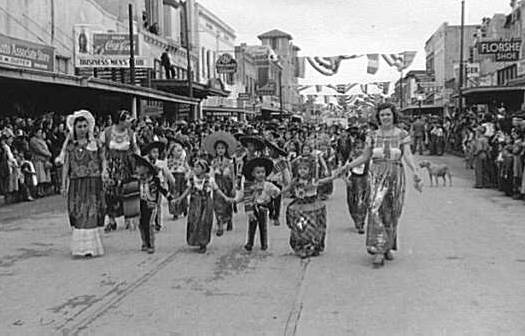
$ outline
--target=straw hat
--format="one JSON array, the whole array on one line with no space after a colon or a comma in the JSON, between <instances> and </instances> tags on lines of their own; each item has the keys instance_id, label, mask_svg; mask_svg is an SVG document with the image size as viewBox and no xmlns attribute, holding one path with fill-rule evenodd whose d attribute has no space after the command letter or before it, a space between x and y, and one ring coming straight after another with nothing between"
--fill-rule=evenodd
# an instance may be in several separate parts
<instances>
[{"instance_id":1,"label":"straw hat","mask_svg":"<svg viewBox=\"0 0 525 336\"><path fill-rule=\"evenodd\" d=\"M218 131L211 134L204 139L203 146L207 153L212 154L210 155L216 156L216 146L218 142L222 142L222 143L226 144L228 156L232 156L234 154L237 147L237 142L234 136L227 132L222 131Z\"/></svg>"}]
</instances>

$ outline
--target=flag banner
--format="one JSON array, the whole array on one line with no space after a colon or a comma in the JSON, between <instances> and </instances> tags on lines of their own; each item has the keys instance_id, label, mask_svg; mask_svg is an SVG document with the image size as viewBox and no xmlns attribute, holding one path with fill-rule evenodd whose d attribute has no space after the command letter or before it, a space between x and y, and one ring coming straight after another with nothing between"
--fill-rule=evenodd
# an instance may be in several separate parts
<instances>
[{"instance_id":1,"label":"flag banner","mask_svg":"<svg viewBox=\"0 0 525 336\"><path fill-rule=\"evenodd\" d=\"M300 78L305 78L305 57L296 57L295 62L295 77Z\"/></svg>"},{"instance_id":2,"label":"flag banner","mask_svg":"<svg viewBox=\"0 0 525 336\"><path fill-rule=\"evenodd\" d=\"M330 102L330 96L326 95L328 96L324 96L324 100L325 104L329 104Z\"/></svg>"},{"instance_id":3,"label":"flag banner","mask_svg":"<svg viewBox=\"0 0 525 336\"><path fill-rule=\"evenodd\" d=\"M368 54L367 56L368 60L367 73L370 74L376 74L379 69L379 54Z\"/></svg>"},{"instance_id":4,"label":"flag banner","mask_svg":"<svg viewBox=\"0 0 525 336\"><path fill-rule=\"evenodd\" d=\"M382 54L383 59L385 60L388 65L392 67L396 67L398 71L402 71L410 66L413 62L417 53L416 51L407 51L397 54Z\"/></svg>"},{"instance_id":5,"label":"flag banner","mask_svg":"<svg viewBox=\"0 0 525 336\"><path fill-rule=\"evenodd\" d=\"M335 75L338 71L342 60L354 59L363 56L361 55L339 55L341 56L323 57L307 57L309 64L317 71L322 74L326 76L331 76Z\"/></svg>"},{"instance_id":6,"label":"flag banner","mask_svg":"<svg viewBox=\"0 0 525 336\"><path fill-rule=\"evenodd\" d=\"M358 84L356 83L350 83L348 84L343 84L335 85L335 86L331 84L329 85L327 85L327 87L332 89L337 92L341 94L345 94L350 90Z\"/></svg>"},{"instance_id":7,"label":"flag banner","mask_svg":"<svg viewBox=\"0 0 525 336\"><path fill-rule=\"evenodd\" d=\"M315 85L316 92L319 93L323 90L322 89L323 85Z\"/></svg>"},{"instance_id":8,"label":"flag banner","mask_svg":"<svg viewBox=\"0 0 525 336\"><path fill-rule=\"evenodd\" d=\"M362 93L364 94L368 94L368 84L361 84L360 87Z\"/></svg>"}]
</instances>

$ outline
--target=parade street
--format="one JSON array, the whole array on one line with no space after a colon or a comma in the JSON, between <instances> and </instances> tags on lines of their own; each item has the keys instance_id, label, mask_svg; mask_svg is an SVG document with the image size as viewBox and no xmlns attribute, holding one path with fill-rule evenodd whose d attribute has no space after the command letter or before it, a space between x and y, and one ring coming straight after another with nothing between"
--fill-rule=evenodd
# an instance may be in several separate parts
<instances>
[{"instance_id":1,"label":"parade street","mask_svg":"<svg viewBox=\"0 0 525 336\"><path fill-rule=\"evenodd\" d=\"M70 255L70 233L62 197L55 197L0 208L0 327L3 335L383 335L525 335L525 308L523 304L525 269L524 241L525 234L523 201L515 201L494 190L472 189L472 171L463 170L463 160L450 156L430 158L435 162L446 162L453 168L454 187L428 188L428 176L423 174L426 186L422 195L417 194L410 185L399 232L399 250L395 259L380 269L374 269L364 247L364 237L355 232L347 214L344 181L336 180L334 193L328 201L328 228L327 249L320 257L302 260L292 253L288 244L289 231L281 217L282 226L270 228L270 249L264 252L256 244L251 254L242 249L246 235L246 218L243 213L236 217L234 230L219 238L214 236L206 254L199 254L185 244L185 218L174 222L163 211L163 220L167 228L156 236L157 252L151 255L140 252L140 233L122 230L103 235L106 256L89 260L72 259Z\"/></svg>"}]
</instances>

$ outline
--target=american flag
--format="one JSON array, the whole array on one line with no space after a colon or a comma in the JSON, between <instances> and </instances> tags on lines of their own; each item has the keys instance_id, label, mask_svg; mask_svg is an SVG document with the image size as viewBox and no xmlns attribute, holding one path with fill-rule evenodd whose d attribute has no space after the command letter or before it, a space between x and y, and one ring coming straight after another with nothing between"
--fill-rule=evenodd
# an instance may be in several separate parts
<instances>
[{"instance_id":1,"label":"american flag","mask_svg":"<svg viewBox=\"0 0 525 336\"><path fill-rule=\"evenodd\" d=\"M383 59L387 62L388 65L392 67L396 67L398 71L402 71L410 66L414 60L415 57L417 53L416 51L407 51L397 54L382 54Z\"/></svg>"}]
</instances>

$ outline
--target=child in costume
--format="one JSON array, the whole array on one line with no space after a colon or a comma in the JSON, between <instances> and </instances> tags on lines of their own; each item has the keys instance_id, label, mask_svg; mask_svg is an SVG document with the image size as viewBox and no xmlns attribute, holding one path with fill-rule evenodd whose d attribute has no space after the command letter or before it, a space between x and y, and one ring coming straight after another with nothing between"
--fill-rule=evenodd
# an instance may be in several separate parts
<instances>
[{"instance_id":1,"label":"child in costume","mask_svg":"<svg viewBox=\"0 0 525 336\"><path fill-rule=\"evenodd\" d=\"M172 190L175 184L175 181L164 160L160 160L159 158L164 151L165 146L163 142L158 141L154 141L146 145L145 145L142 151L142 155L146 157L150 163L156 167L158 171L158 176L160 181L163 188L168 190ZM156 222L155 229L157 232L161 230L162 226L161 219L161 201L159 203Z\"/></svg>"},{"instance_id":2,"label":"child in costume","mask_svg":"<svg viewBox=\"0 0 525 336\"><path fill-rule=\"evenodd\" d=\"M325 249L326 223L326 205L319 200L318 186L331 182L341 171L336 169L335 176L317 179L316 159L312 157L302 156L296 163L296 173L291 183L290 188L295 198L288 206L286 210L286 218L287 226L291 229L290 238L290 245L297 255L303 258L319 255Z\"/></svg>"},{"instance_id":3,"label":"child in costume","mask_svg":"<svg viewBox=\"0 0 525 336\"><path fill-rule=\"evenodd\" d=\"M187 222L187 245L199 247L198 253L205 253L208 245L211 239L211 231L213 223L213 193L215 192L217 196L225 199L229 199L218 187L210 173L210 169L209 165L205 160L197 159L194 163L193 171L188 182L187 189L175 200L175 204L185 199L190 195L190 201Z\"/></svg>"},{"instance_id":4,"label":"child in costume","mask_svg":"<svg viewBox=\"0 0 525 336\"><path fill-rule=\"evenodd\" d=\"M226 195L230 197L235 197L234 183L235 179L235 168L234 163L231 157L234 153L237 147L237 141L231 134L223 131L212 133L212 134L205 138L203 145L206 152L213 156L211 166L212 175L219 189ZM217 236L222 236L224 231L224 227L226 224L226 230L231 231L233 227L232 222L233 207L230 202L218 195L215 190L213 198L214 204L214 211L217 222Z\"/></svg>"},{"instance_id":5,"label":"child in costume","mask_svg":"<svg viewBox=\"0 0 525 336\"><path fill-rule=\"evenodd\" d=\"M172 137L168 137L169 145L170 143L167 153L167 163L169 171L171 172L175 182L171 189L171 193L176 197L180 196L186 188L187 184L187 180L190 171L190 167L188 164L188 160L186 151L183 146L186 145L183 137L179 135ZM185 216L187 215L188 207L187 200L184 199L176 205L170 206L169 211L175 220L181 215Z\"/></svg>"},{"instance_id":6,"label":"child in costume","mask_svg":"<svg viewBox=\"0 0 525 336\"><path fill-rule=\"evenodd\" d=\"M289 167L289 163L287 159L288 154L275 143L267 141L267 145L268 151L274 163L272 171L268 178L268 180L281 190L291 182L291 173ZM273 199L270 205L270 212L269 217L275 227L280 225L279 219L282 200L280 195Z\"/></svg>"},{"instance_id":7,"label":"child in costume","mask_svg":"<svg viewBox=\"0 0 525 336\"><path fill-rule=\"evenodd\" d=\"M140 217L139 226L142 242L142 251L146 251L151 254L155 252L154 240L155 230L155 226L158 214L158 208L160 201L160 194L163 194L171 203L174 199L167 189L163 188L158 175L158 169L149 161L140 155L134 154L136 175L138 175L140 190Z\"/></svg>"},{"instance_id":8,"label":"child in costume","mask_svg":"<svg viewBox=\"0 0 525 336\"><path fill-rule=\"evenodd\" d=\"M244 187L233 201L236 202L245 201L245 210L248 216L248 237L246 245L243 247L249 252L253 249L255 234L258 227L259 229L261 248L263 251L268 249L268 232L267 223L268 211L271 201L278 196L282 192L272 183L265 180L273 170L273 161L267 158L256 158L247 162L243 168L244 179L248 182L243 184Z\"/></svg>"},{"instance_id":9,"label":"child in costume","mask_svg":"<svg viewBox=\"0 0 525 336\"><path fill-rule=\"evenodd\" d=\"M347 206L355 227L359 234L364 234L365 218L366 220L368 205L368 201L370 193L370 187L368 175L369 164L362 164L361 166L351 169L348 173L346 178L347 190ZM360 156L363 152L365 145L366 135L362 132L358 132L357 127L351 129L352 144L351 147L348 162L350 162Z\"/></svg>"}]
</instances>

